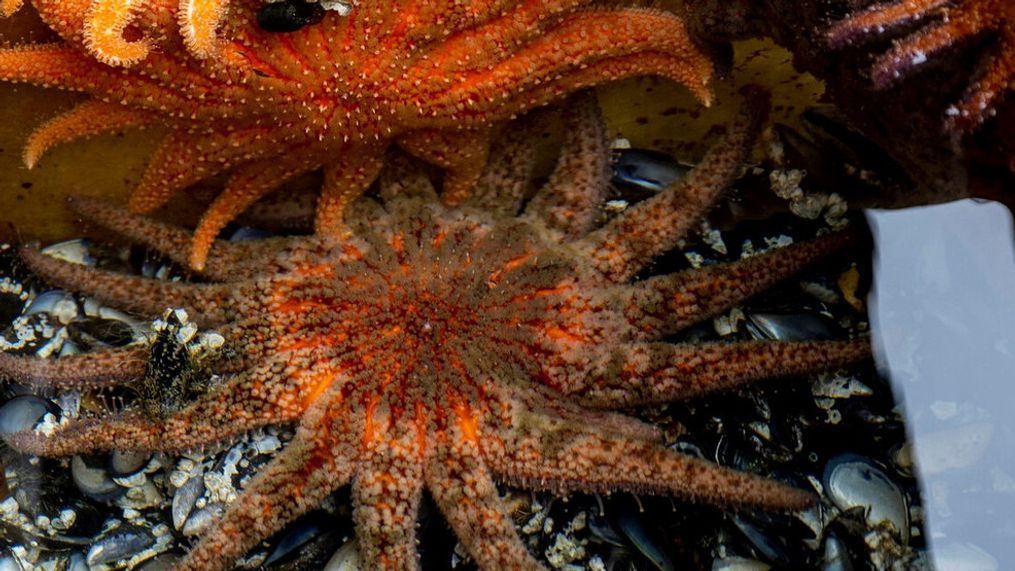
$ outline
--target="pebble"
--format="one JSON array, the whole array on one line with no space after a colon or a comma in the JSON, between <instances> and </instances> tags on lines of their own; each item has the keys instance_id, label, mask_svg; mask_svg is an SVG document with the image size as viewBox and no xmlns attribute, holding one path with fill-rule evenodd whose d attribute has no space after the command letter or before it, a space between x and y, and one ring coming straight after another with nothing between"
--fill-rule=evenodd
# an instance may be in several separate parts
<instances>
[{"instance_id":1,"label":"pebble","mask_svg":"<svg viewBox=\"0 0 1015 571\"><path fill-rule=\"evenodd\" d=\"M0 407L0 436L9 436L17 432L33 429L48 413L57 415L61 412L59 406L47 399L32 395L22 395L13 398Z\"/></svg>"},{"instance_id":2,"label":"pebble","mask_svg":"<svg viewBox=\"0 0 1015 571\"><path fill-rule=\"evenodd\" d=\"M690 167L679 164L666 154L656 151L632 148L615 150L612 163L613 171L612 183L655 193L665 188L674 182L682 178L690 171Z\"/></svg>"},{"instance_id":3,"label":"pebble","mask_svg":"<svg viewBox=\"0 0 1015 571\"><path fill-rule=\"evenodd\" d=\"M747 313L747 327L755 338L791 341L820 340L828 340L835 339L840 336L835 323L822 315L814 313L777 314L773 313Z\"/></svg>"},{"instance_id":4,"label":"pebble","mask_svg":"<svg viewBox=\"0 0 1015 571\"><path fill-rule=\"evenodd\" d=\"M41 252L49 256L62 260L80 265L93 266L96 264L95 258L91 255L92 243L89 239L81 238L56 243L42 248Z\"/></svg>"},{"instance_id":5,"label":"pebble","mask_svg":"<svg viewBox=\"0 0 1015 571\"><path fill-rule=\"evenodd\" d=\"M71 459L71 478L80 491L89 497L101 501L109 501L123 494L124 490L114 482L105 467L105 462L97 461L94 457L90 458L78 455Z\"/></svg>"},{"instance_id":6,"label":"pebble","mask_svg":"<svg viewBox=\"0 0 1015 571\"><path fill-rule=\"evenodd\" d=\"M30 302L23 315L28 316L44 313L55 319L59 323L65 325L77 318L80 314L80 309L72 294L62 290L49 290L38 295Z\"/></svg>"},{"instance_id":7,"label":"pebble","mask_svg":"<svg viewBox=\"0 0 1015 571\"><path fill-rule=\"evenodd\" d=\"M150 453L138 451L115 451L111 454L110 463L110 469L113 475L122 476L133 474L146 467L151 457Z\"/></svg>"},{"instance_id":8,"label":"pebble","mask_svg":"<svg viewBox=\"0 0 1015 571\"><path fill-rule=\"evenodd\" d=\"M110 532L92 545L86 556L87 563L92 566L111 563L129 558L155 544L155 538L148 530L132 526L128 526Z\"/></svg>"},{"instance_id":9,"label":"pebble","mask_svg":"<svg viewBox=\"0 0 1015 571\"><path fill-rule=\"evenodd\" d=\"M172 507L172 516L174 529L181 530L191 513L198 499L204 494L205 490L204 482L202 477L196 476L186 481L176 492L173 498Z\"/></svg>"},{"instance_id":10,"label":"pebble","mask_svg":"<svg viewBox=\"0 0 1015 571\"><path fill-rule=\"evenodd\" d=\"M899 486L880 468L861 456L850 454L843 454L831 459L826 465L824 477L827 494L837 507L843 510L860 507L865 510L867 520L872 526L884 522L890 523L900 535L904 542L909 540L910 528L907 502Z\"/></svg>"},{"instance_id":11,"label":"pebble","mask_svg":"<svg viewBox=\"0 0 1015 571\"><path fill-rule=\"evenodd\" d=\"M335 553L326 564L322 571L360 571L362 568L359 559L357 541L353 539L348 541L339 549Z\"/></svg>"}]
</instances>

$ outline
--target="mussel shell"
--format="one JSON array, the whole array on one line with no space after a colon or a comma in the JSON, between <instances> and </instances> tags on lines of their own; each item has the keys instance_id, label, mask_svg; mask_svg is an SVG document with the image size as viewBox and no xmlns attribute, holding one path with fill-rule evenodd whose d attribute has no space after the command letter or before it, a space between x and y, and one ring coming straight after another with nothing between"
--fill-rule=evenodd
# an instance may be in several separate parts
<instances>
[{"instance_id":1,"label":"mussel shell","mask_svg":"<svg viewBox=\"0 0 1015 571\"><path fill-rule=\"evenodd\" d=\"M297 31L307 26L321 21L325 14L325 9L316 2L305 2L301 0L282 0L284 1L270 3L264 6L257 14L257 22L260 28L268 32L277 33L288 33Z\"/></svg>"}]
</instances>

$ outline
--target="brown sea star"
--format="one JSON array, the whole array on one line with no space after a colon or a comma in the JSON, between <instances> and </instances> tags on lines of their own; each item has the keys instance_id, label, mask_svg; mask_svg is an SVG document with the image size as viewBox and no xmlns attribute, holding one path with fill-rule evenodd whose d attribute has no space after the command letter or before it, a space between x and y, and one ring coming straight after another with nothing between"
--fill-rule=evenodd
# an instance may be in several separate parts
<instances>
[{"instance_id":1,"label":"brown sea star","mask_svg":"<svg viewBox=\"0 0 1015 571\"><path fill-rule=\"evenodd\" d=\"M25 161L30 166L53 144L84 136L155 123L170 127L129 203L133 213L149 212L163 205L174 192L218 173L232 171L231 179L203 218L196 233L192 265L200 269L211 242L224 225L257 200L296 174L323 168L324 181L316 219L317 232L334 235L347 231L342 222L345 207L369 186L381 168L384 151L392 141L414 155L446 169L443 199L449 206L461 202L479 178L497 125L529 108L544 105L578 89L632 76L657 75L681 82L707 101L712 62L693 45L681 22L675 15L644 8L604 8L586 0L558 0L535 2L382 1L361 1L348 18L329 12L321 22L290 34L267 33L258 27L255 12L260 0L238 0L236 13L227 20L217 56L198 62L182 49L164 49L129 69L114 69L92 59L82 47L80 30L87 0L34 0L35 7L66 42L0 50L0 80L21 81L87 92L95 97L37 129L26 146Z\"/></svg>"},{"instance_id":2,"label":"brown sea star","mask_svg":"<svg viewBox=\"0 0 1015 571\"><path fill-rule=\"evenodd\" d=\"M476 190L461 207L443 207L427 177L398 159L381 175L380 201L362 197L351 207L351 237L312 236L214 244L206 270L213 283L167 282L115 274L54 259L28 247L21 254L29 268L50 282L132 311L154 314L169 306L185 306L203 324L216 326L234 352L223 364L232 375L185 407L159 420L138 411L72 421L50 437L30 430L12 435L8 442L20 451L54 457L115 448L175 451L204 446L271 423L298 422L296 438L248 486L181 563L180 569L227 569L233 560L347 483L351 483L357 536L366 569L418 568L415 535L417 505L428 490L467 551L483 569L537 569L498 496L496 481L562 493L622 490L672 495L712 503L799 509L809 503L808 493L680 454L663 446L657 428L610 409L683 399L769 377L803 374L868 358L868 340L675 344L657 340L720 312L841 246L846 237L836 234L731 263L638 280L633 277L690 231L737 177L767 108L767 98L755 93L754 103L686 178L602 225L599 210L608 186L608 146L604 126L592 96L572 100L567 107L567 141L551 178L530 200L525 200L533 154L525 128L510 130ZM0 370L22 380L62 388L117 383L140 372L136 348L50 361L0 355ZM86 217L179 260L186 258L187 232L92 201L76 204Z\"/></svg>"},{"instance_id":3,"label":"brown sea star","mask_svg":"<svg viewBox=\"0 0 1015 571\"><path fill-rule=\"evenodd\" d=\"M831 45L838 48L860 41L866 41L880 36L887 30L937 16L937 22L896 41L893 48L876 59L872 74L875 85L882 88L890 85L941 51L986 34L996 36L995 53L984 57L984 67L958 104L948 110L948 126L962 132L969 132L980 126L993 112L997 105L1015 85L1015 2L1008 0L906 0L883 4L877 4L833 26L828 34Z\"/></svg>"}]
</instances>

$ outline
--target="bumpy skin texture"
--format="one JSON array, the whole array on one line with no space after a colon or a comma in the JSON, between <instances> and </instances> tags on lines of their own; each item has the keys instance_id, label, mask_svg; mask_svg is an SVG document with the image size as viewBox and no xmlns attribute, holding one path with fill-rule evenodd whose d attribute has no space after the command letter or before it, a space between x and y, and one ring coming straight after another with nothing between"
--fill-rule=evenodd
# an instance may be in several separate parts
<instances>
[{"instance_id":1,"label":"bumpy skin texture","mask_svg":"<svg viewBox=\"0 0 1015 571\"><path fill-rule=\"evenodd\" d=\"M271 34L258 28L255 17L261 0L239 0L223 29L217 57L197 61L172 41L130 69L113 69L91 58L80 31L88 0L34 0L35 7L66 42L0 50L0 79L88 92L94 99L38 128L24 152L29 166L49 147L74 138L154 123L167 125L171 130L153 156L129 206L134 213L147 213L163 205L175 192L217 173L231 172L231 179L198 226L191 265L200 270L214 237L225 224L291 177L321 168L325 175L315 225L318 232L336 236L348 230L342 222L345 208L369 186L381 168L385 149L392 143L446 170L443 199L447 205L459 204L477 183L498 124L528 109L547 104L581 88L632 76L655 75L681 82L706 101L712 69L710 60L693 45L679 17L647 8L603 8L588 0L557 0L536 2L381 0L360 2L348 18L330 11L321 22L289 34ZM156 29L160 12L149 15Z\"/></svg>"},{"instance_id":2,"label":"bumpy skin texture","mask_svg":"<svg viewBox=\"0 0 1015 571\"><path fill-rule=\"evenodd\" d=\"M675 496L711 503L797 509L810 503L808 494L760 477L733 471L668 450L655 427L609 409L682 399L768 377L798 375L868 358L868 340L673 344L656 340L735 304L844 244L843 235L832 235L729 264L632 281L632 277L686 234L737 176L764 115L763 102L757 102L686 179L599 227L596 222L607 184L605 132L593 100L585 97L569 103L567 145L549 182L521 209L532 155L520 160L509 137L465 206L443 207L428 179L398 159L382 178L381 202L363 197L354 205L349 239L320 236L216 244L207 262L211 284L157 282L64 263L26 247L22 256L31 269L49 281L143 313L160 312L164 306L185 306L202 323L219 325L236 357L223 364L236 373L163 421L130 410L116 416L75 420L50 437L29 431L10 436L9 443L18 450L51 457L117 448L174 451L206 445L270 423L298 422L296 438L249 485L179 565L184 570L226 570L234 559L344 485L351 483L357 534L365 569L418 569L415 545L416 512L423 490L429 491L465 548L482 569L541 569L519 538L494 483L498 481L563 493L622 490ZM83 215L178 259L185 256L186 232L94 202L76 203ZM56 387L75 386L62 362L10 357L0 361L2 372ZM119 377L133 362L135 349L95 355L95 366ZM47 368L65 373L48 383Z\"/></svg>"},{"instance_id":3,"label":"bumpy skin texture","mask_svg":"<svg viewBox=\"0 0 1015 571\"><path fill-rule=\"evenodd\" d=\"M144 59L157 43L162 47L182 42L193 56L201 59L216 55L216 32L229 9L229 0L89 0L74 3L62 13L71 14L76 7L80 12L74 19L74 33L92 56L110 66L131 66ZM22 7L24 0L0 0L0 16L7 18ZM43 0L35 5L47 5L53 3Z\"/></svg>"},{"instance_id":4,"label":"bumpy skin texture","mask_svg":"<svg viewBox=\"0 0 1015 571\"><path fill-rule=\"evenodd\" d=\"M1008 0L906 0L897 2L875 5L836 24L828 33L831 46L838 48L857 42L865 42L882 36L887 32L917 22L928 21L918 31L896 40L892 49L876 59L871 78L878 87L889 86L941 52L986 35L993 35L996 45L984 56L983 66L959 103L948 110L948 123L951 128L967 132L979 127L1011 89L1015 80L1015 2Z\"/></svg>"},{"instance_id":5,"label":"bumpy skin texture","mask_svg":"<svg viewBox=\"0 0 1015 571\"><path fill-rule=\"evenodd\" d=\"M969 134L946 129L947 110L956 104L967 89L977 61L987 65L1000 54L999 36L1012 28L1010 17L1003 28L986 29L982 37L939 52L927 65L928 73L911 73L889 88L877 89L871 80L871 52L882 53L889 38L905 38L907 32L928 29L941 22L938 12L880 35L882 41L867 45L864 40L875 37L876 29L854 37L855 49L829 49L829 31L839 22L851 22L850 15L860 16L867 7L889 4L873 0L672 0L694 37L713 42L762 37L770 38L793 53L794 67L813 74L825 83L826 94L852 127L858 129L907 171L911 181L885 188L876 196L861 194L847 197L851 205L894 208L936 203L978 196L1003 202L1011 208L1015 201L1015 97L998 98L993 105L997 115ZM876 162L867 166L880 171Z\"/></svg>"}]
</instances>

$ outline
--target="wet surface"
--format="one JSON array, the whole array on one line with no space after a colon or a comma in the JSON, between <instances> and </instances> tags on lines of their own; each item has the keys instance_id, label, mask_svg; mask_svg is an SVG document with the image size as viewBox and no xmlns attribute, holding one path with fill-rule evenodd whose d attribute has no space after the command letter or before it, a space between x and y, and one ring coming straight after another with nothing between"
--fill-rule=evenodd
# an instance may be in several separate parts
<instances>
[{"instance_id":1,"label":"wet surface","mask_svg":"<svg viewBox=\"0 0 1015 571\"><path fill-rule=\"evenodd\" d=\"M931 550L938 569L1009 569L1015 562L1015 460L1010 452L1015 448L1015 393L1012 389L1015 354L1015 255L1010 212L999 204L968 201L896 212L880 211L869 214L878 245L871 319L880 362L905 405L914 448L899 452L911 456L922 485Z\"/></svg>"}]
</instances>

